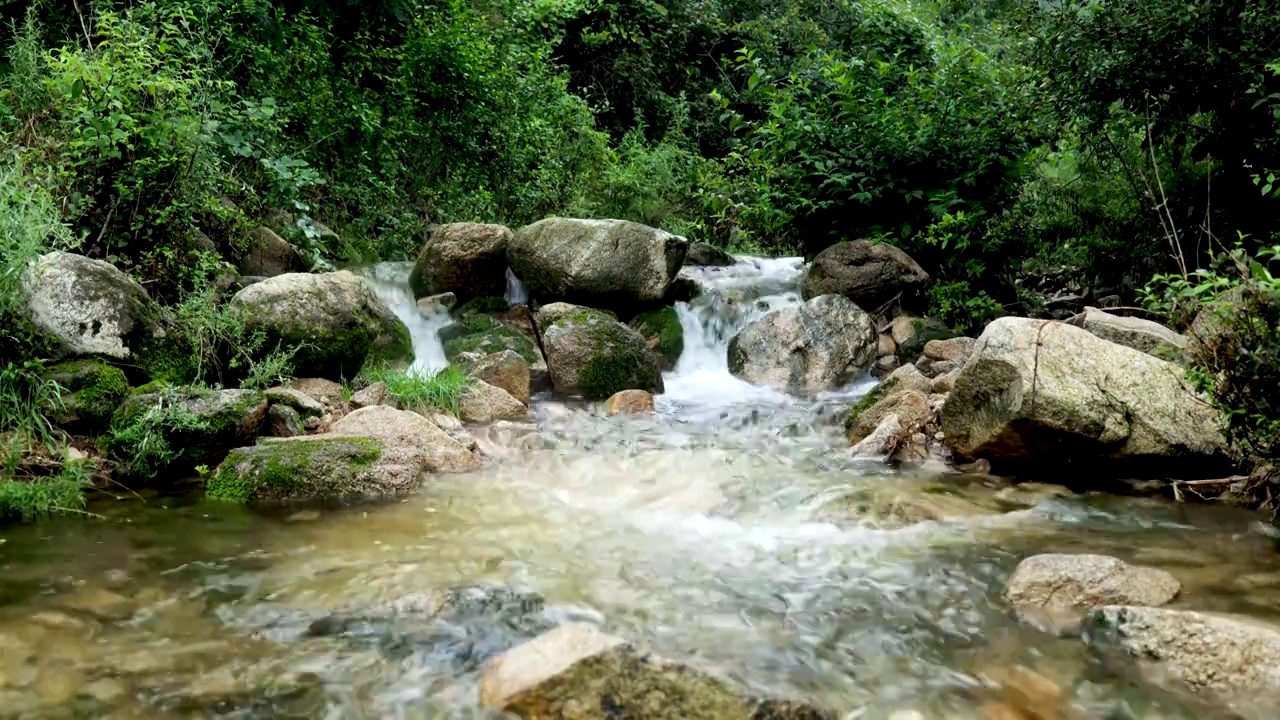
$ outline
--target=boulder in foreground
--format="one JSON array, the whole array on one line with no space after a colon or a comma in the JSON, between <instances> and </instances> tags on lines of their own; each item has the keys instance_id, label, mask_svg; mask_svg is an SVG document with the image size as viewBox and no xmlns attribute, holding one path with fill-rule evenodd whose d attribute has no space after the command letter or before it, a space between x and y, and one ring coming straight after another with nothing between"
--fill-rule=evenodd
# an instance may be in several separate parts
<instances>
[{"instance_id":1,"label":"boulder in foreground","mask_svg":"<svg viewBox=\"0 0 1280 720\"><path fill-rule=\"evenodd\" d=\"M878 335L871 318L853 302L840 295L823 295L800 305L777 310L750 324L731 340L728 349L729 370L735 375L752 384L768 386L781 391L812 393L841 387L868 369L876 358L879 346Z\"/></svg>"},{"instance_id":2,"label":"boulder in foreground","mask_svg":"<svg viewBox=\"0 0 1280 720\"><path fill-rule=\"evenodd\" d=\"M955 379L954 387L940 413L947 444L960 462L986 458L1000 474L1036 473L1144 477L1218 477L1232 472L1219 415L1189 384L1180 366L1102 339L1084 330L1061 323L1020 318L1000 318L989 325L979 339L973 355Z\"/></svg>"},{"instance_id":3,"label":"boulder in foreground","mask_svg":"<svg viewBox=\"0 0 1280 720\"><path fill-rule=\"evenodd\" d=\"M482 704L528 720L615 720L620 717L653 720L833 720L834 713L793 702L753 698L738 691L725 682L683 665L676 664L643 652L623 640L602 633L590 625L570 624L554 629L491 660L484 668L480 691Z\"/></svg>"}]
</instances>

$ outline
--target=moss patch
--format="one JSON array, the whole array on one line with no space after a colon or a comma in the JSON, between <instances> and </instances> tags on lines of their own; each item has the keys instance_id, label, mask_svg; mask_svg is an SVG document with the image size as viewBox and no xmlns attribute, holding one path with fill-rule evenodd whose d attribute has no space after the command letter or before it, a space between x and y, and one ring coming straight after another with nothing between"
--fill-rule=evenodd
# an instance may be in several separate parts
<instances>
[{"instance_id":1,"label":"moss patch","mask_svg":"<svg viewBox=\"0 0 1280 720\"><path fill-rule=\"evenodd\" d=\"M464 352L476 352L487 354L509 349L515 352L532 365L541 363L541 354L532 341L518 330L495 320L487 315L477 315L442 329L440 335L446 356L452 362L455 357Z\"/></svg>"},{"instance_id":2,"label":"moss patch","mask_svg":"<svg viewBox=\"0 0 1280 720\"><path fill-rule=\"evenodd\" d=\"M209 498L242 503L271 501L338 500L362 494L361 480L363 474L382 457L382 444L374 438L351 437L269 442L232 451L207 484L206 491Z\"/></svg>"},{"instance_id":3,"label":"moss patch","mask_svg":"<svg viewBox=\"0 0 1280 720\"><path fill-rule=\"evenodd\" d=\"M589 350L590 355L578 371L576 389L590 399L603 400L622 390L635 388L657 393L662 390L658 358L634 331L622 325L606 314L591 310L582 310L557 319L553 326L559 326L575 336L573 342Z\"/></svg>"},{"instance_id":4,"label":"moss patch","mask_svg":"<svg viewBox=\"0 0 1280 720\"><path fill-rule=\"evenodd\" d=\"M505 297L495 296L473 298L463 303L452 311L452 315L457 318L464 319L477 315L486 315L494 313L503 313L511 308Z\"/></svg>"},{"instance_id":5,"label":"moss patch","mask_svg":"<svg viewBox=\"0 0 1280 720\"><path fill-rule=\"evenodd\" d=\"M48 379L58 383L65 391L63 398L64 410L59 419L60 424L73 425L82 430L94 434L103 429L106 423L116 411L129 393L129 385L123 370L89 359L62 363L51 368L46 375Z\"/></svg>"},{"instance_id":6,"label":"moss patch","mask_svg":"<svg viewBox=\"0 0 1280 720\"><path fill-rule=\"evenodd\" d=\"M253 437L265 415L267 403L262 393L246 391L227 391L215 392L200 388L167 388L155 394L136 394L130 397L113 417L109 430L100 441L102 448L118 460L133 474L150 478L167 469L177 467L185 470Z\"/></svg>"},{"instance_id":7,"label":"moss patch","mask_svg":"<svg viewBox=\"0 0 1280 720\"><path fill-rule=\"evenodd\" d=\"M858 418L864 413L879 402L886 394L888 390L887 384L881 384L876 386L869 392L851 408L844 421L844 425L846 432L852 430L855 425Z\"/></svg>"},{"instance_id":8,"label":"moss patch","mask_svg":"<svg viewBox=\"0 0 1280 720\"><path fill-rule=\"evenodd\" d=\"M684 347L683 329L677 311L672 307L666 307L641 314L631 321L630 326L642 335L653 350L664 360L664 367L674 367L683 351Z\"/></svg>"}]
</instances>

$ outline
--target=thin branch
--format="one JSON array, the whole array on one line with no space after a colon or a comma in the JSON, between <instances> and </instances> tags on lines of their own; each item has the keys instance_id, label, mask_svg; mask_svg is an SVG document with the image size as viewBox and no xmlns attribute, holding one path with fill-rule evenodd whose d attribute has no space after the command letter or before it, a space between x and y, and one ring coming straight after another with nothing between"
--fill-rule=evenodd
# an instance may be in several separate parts
<instances>
[{"instance_id":1,"label":"thin branch","mask_svg":"<svg viewBox=\"0 0 1280 720\"><path fill-rule=\"evenodd\" d=\"M78 16L81 27L85 37L86 42L90 51L94 51L95 49L83 14L79 5L78 0L73 0L73 5Z\"/></svg>"}]
</instances>

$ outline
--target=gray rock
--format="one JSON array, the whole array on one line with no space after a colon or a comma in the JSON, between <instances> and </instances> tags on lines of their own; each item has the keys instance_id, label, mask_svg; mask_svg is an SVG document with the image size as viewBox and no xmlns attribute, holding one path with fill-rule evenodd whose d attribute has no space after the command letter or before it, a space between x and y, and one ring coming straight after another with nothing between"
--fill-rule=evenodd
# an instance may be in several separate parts
<instances>
[{"instance_id":1,"label":"gray rock","mask_svg":"<svg viewBox=\"0 0 1280 720\"><path fill-rule=\"evenodd\" d=\"M1246 699L1256 701L1261 697L1280 697L1280 628L1260 621L1240 617L1149 607L1109 606L1095 609L1090 616L1086 635L1091 644L1122 649L1162 676L1181 682L1194 691L1221 700Z\"/></svg>"},{"instance_id":2,"label":"gray rock","mask_svg":"<svg viewBox=\"0 0 1280 720\"><path fill-rule=\"evenodd\" d=\"M933 417L928 396L916 390L901 388L893 388L884 393L874 404L864 410L857 408L850 415L846 424L847 436L851 444L857 444L875 432L885 419L891 415L897 418L901 436L909 437L920 430Z\"/></svg>"},{"instance_id":3,"label":"gray rock","mask_svg":"<svg viewBox=\"0 0 1280 720\"><path fill-rule=\"evenodd\" d=\"M885 391L894 390L911 390L928 395L931 391L931 382L915 365L904 365L891 373L882 384Z\"/></svg>"},{"instance_id":4,"label":"gray rock","mask_svg":"<svg viewBox=\"0 0 1280 720\"><path fill-rule=\"evenodd\" d=\"M685 239L648 226L620 220L589 220L550 218L532 224L520 230L508 244L507 260L535 298L547 303L561 301L612 310L628 318L648 306L661 305L685 258L689 245Z\"/></svg>"},{"instance_id":5,"label":"gray rock","mask_svg":"<svg viewBox=\"0 0 1280 720\"><path fill-rule=\"evenodd\" d=\"M748 382L790 392L812 393L841 387L869 369L876 358L878 337L871 318L851 301L839 295L826 295L809 300L806 304L777 310L750 324L731 340L728 348L729 366L732 373Z\"/></svg>"},{"instance_id":6,"label":"gray rock","mask_svg":"<svg viewBox=\"0 0 1280 720\"><path fill-rule=\"evenodd\" d=\"M1095 607L1106 605L1160 606L1172 601L1180 590L1180 584L1170 573L1154 568L1131 565L1113 557L1087 554L1041 554L1024 559L1015 570L1007 585L1005 598L1016 611L1032 610L1071 611L1082 613Z\"/></svg>"},{"instance_id":7,"label":"gray rock","mask_svg":"<svg viewBox=\"0 0 1280 720\"><path fill-rule=\"evenodd\" d=\"M270 402L286 405L296 410L304 417L319 417L325 413L324 403L335 402L341 400L342 386L335 382L318 378L293 379L289 388L279 387L267 389L263 394Z\"/></svg>"},{"instance_id":8,"label":"gray rock","mask_svg":"<svg viewBox=\"0 0 1280 720\"><path fill-rule=\"evenodd\" d=\"M497 420L524 419L528 413L526 406L505 390L475 378L460 400L459 415L464 422L475 423L488 423Z\"/></svg>"},{"instance_id":9,"label":"gray rock","mask_svg":"<svg viewBox=\"0 0 1280 720\"><path fill-rule=\"evenodd\" d=\"M304 258L298 249L267 227L259 227L250 233L247 250L239 265L240 276L262 277L269 278L289 273L306 272L308 268Z\"/></svg>"},{"instance_id":10,"label":"gray rock","mask_svg":"<svg viewBox=\"0 0 1280 720\"><path fill-rule=\"evenodd\" d=\"M159 310L142 287L109 263L63 252L52 252L38 258L22 273L21 288L24 296L26 316L36 330L67 353L75 355L99 355L124 360L133 359L151 344L156 333Z\"/></svg>"},{"instance_id":11,"label":"gray rock","mask_svg":"<svg viewBox=\"0 0 1280 720\"><path fill-rule=\"evenodd\" d=\"M843 295L868 311L873 312L896 298L905 307L919 306L922 293L929 283L930 277L909 255L892 245L864 240L836 243L818 254L808 268L802 284L802 292L805 299L832 294Z\"/></svg>"},{"instance_id":12,"label":"gray rock","mask_svg":"<svg viewBox=\"0 0 1280 720\"><path fill-rule=\"evenodd\" d=\"M957 460L988 459L999 474L1016 474L1021 470L1059 474L1091 472L1100 477L1129 476L1219 477L1232 471L1218 413L1192 389L1179 366L1101 339L1084 330L1061 323L1002 317L989 325L980 338L974 354L961 371L942 410L942 429Z\"/></svg>"},{"instance_id":13,"label":"gray rock","mask_svg":"<svg viewBox=\"0 0 1280 720\"><path fill-rule=\"evenodd\" d=\"M521 403L527 405L530 399L531 387L531 375L530 364L517 353L511 350L504 350L500 352L484 354L476 353L462 353L453 360L458 366L474 378L504 390Z\"/></svg>"},{"instance_id":14,"label":"gray rock","mask_svg":"<svg viewBox=\"0 0 1280 720\"><path fill-rule=\"evenodd\" d=\"M663 386L658 359L640 334L603 312L564 303L554 303L540 308L537 318L552 382L557 392L578 393L595 400L603 400L622 390L633 389L662 392Z\"/></svg>"},{"instance_id":15,"label":"gray rock","mask_svg":"<svg viewBox=\"0 0 1280 720\"><path fill-rule=\"evenodd\" d=\"M266 337L265 348L296 348L292 368L297 375L337 379L354 377L368 360L391 362L412 359L412 345L407 328L358 277L348 271L321 274L288 274L274 277L241 290L231 299L230 306L243 320L248 330L263 332Z\"/></svg>"},{"instance_id":16,"label":"gray rock","mask_svg":"<svg viewBox=\"0 0 1280 720\"><path fill-rule=\"evenodd\" d=\"M1094 307L1087 307L1084 311L1068 320L1068 324L1080 327L1101 338L1169 361L1180 361L1189 339L1154 321L1139 318L1114 315Z\"/></svg>"},{"instance_id":17,"label":"gray rock","mask_svg":"<svg viewBox=\"0 0 1280 720\"><path fill-rule=\"evenodd\" d=\"M725 267L735 264L733 256L724 250L707 243L695 242L690 245L684 262L684 266L702 266Z\"/></svg>"},{"instance_id":18,"label":"gray rock","mask_svg":"<svg viewBox=\"0 0 1280 720\"><path fill-rule=\"evenodd\" d=\"M268 401L261 392L235 389L213 391L191 388L164 392L137 394L129 397L112 419L112 426L118 428L144 423L158 425L153 429L159 432L174 454L166 466L149 469L160 470L170 467L189 469L200 462L251 440L258 435L268 412ZM107 445L110 452L127 461L136 449L108 435ZM190 421L179 423L163 419L180 416ZM159 423L150 423L145 416L163 418ZM134 467L134 471L148 472L148 468Z\"/></svg>"},{"instance_id":19,"label":"gray rock","mask_svg":"<svg viewBox=\"0 0 1280 720\"><path fill-rule=\"evenodd\" d=\"M977 342L975 339L966 337L956 337L943 340L931 340L924 345L923 351L925 356L932 360L942 362L952 362L962 366L972 354Z\"/></svg>"},{"instance_id":20,"label":"gray rock","mask_svg":"<svg viewBox=\"0 0 1280 720\"><path fill-rule=\"evenodd\" d=\"M405 451L407 456L420 464L426 471L442 473L466 472L480 468L480 460L428 419L418 414L384 406L373 406L354 411L334 423L330 430L331 435L357 436L378 438L387 441L388 450Z\"/></svg>"},{"instance_id":21,"label":"gray rock","mask_svg":"<svg viewBox=\"0 0 1280 720\"><path fill-rule=\"evenodd\" d=\"M376 382L352 394L349 401L352 408L356 409L378 405L386 403L388 392L386 384L382 382Z\"/></svg>"},{"instance_id":22,"label":"gray rock","mask_svg":"<svg viewBox=\"0 0 1280 720\"><path fill-rule=\"evenodd\" d=\"M903 442L906 434L897 414L890 413L882 418L872 432L854 444L852 451L855 456L888 456Z\"/></svg>"},{"instance_id":23,"label":"gray rock","mask_svg":"<svg viewBox=\"0 0 1280 720\"><path fill-rule=\"evenodd\" d=\"M267 422L269 435L273 437L286 438L299 436L305 434L301 415L294 408L280 404L272 404L268 412Z\"/></svg>"},{"instance_id":24,"label":"gray rock","mask_svg":"<svg viewBox=\"0 0 1280 720\"><path fill-rule=\"evenodd\" d=\"M503 296L506 290L507 246L513 235L511 230L501 225L468 223L453 223L436 227L422 248L409 278L410 286L415 298L454 292L456 302L463 303L478 297Z\"/></svg>"}]
</instances>

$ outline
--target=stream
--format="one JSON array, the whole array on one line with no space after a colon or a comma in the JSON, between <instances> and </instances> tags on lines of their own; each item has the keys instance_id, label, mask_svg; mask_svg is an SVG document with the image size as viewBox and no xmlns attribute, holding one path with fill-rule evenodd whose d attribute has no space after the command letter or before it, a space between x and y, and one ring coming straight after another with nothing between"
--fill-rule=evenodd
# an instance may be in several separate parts
<instances>
[{"instance_id":1,"label":"stream","mask_svg":"<svg viewBox=\"0 0 1280 720\"><path fill-rule=\"evenodd\" d=\"M738 381L726 370L725 347L737 328L772 309L798 302L799 259L742 258L734 267L686 269L707 291L679 311L687 345L651 417L609 417L580 403L535 397L536 427L507 423L472 431L493 459L479 473L435 477L415 495L390 504L329 510L255 510L202 500L198 493L116 494L89 507L104 520L64 518L0 530L0 718L500 718L477 707L479 668L486 659L556 623L589 622L760 693L805 699L868 720L914 711L930 720L984 718L982 679L1021 664L1063 687L1086 717L1146 719L1227 717L1141 680L1128 663L1017 624L1001 599L1006 579L1021 558L1040 552L1096 552L1170 570L1184 586L1173 606L1280 619L1280 558L1273 541L1249 529L1256 516L1235 509L1100 495L1067 495L1042 487L1015 489L937 468L902 472L850 454L841 425L846 408L874 385L870 380L812 399L794 398ZM435 333L448 319L421 317L403 283L406 266L387 264L370 272L382 296L410 326L422 372L445 363ZM1235 708L1248 720L1274 716L1273 707Z\"/></svg>"}]
</instances>

